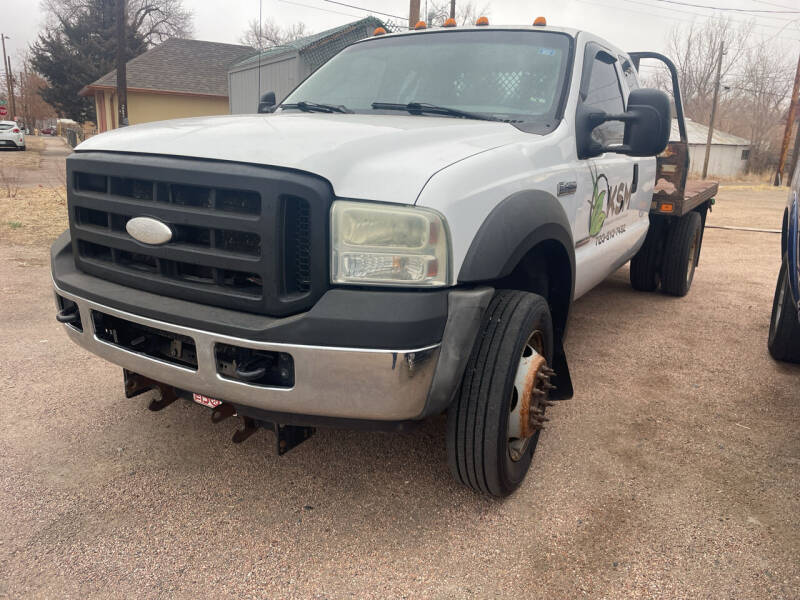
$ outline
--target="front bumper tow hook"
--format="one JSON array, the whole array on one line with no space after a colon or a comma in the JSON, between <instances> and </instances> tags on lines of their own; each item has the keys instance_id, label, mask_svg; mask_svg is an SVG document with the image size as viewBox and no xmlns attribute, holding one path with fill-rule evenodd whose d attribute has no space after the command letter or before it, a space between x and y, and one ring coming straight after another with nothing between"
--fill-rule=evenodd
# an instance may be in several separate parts
<instances>
[{"instance_id":1,"label":"front bumper tow hook","mask_svg":"<svg viewBox=\"0 0 800 600\"><path fill-rule=\"evenodd\" d=\"M258 428L256 421L247 417L243 417L244 425L243 429L237 430L234 434L232 439L233 443L238 444L242 443L255 433Z\"/></svg>"},{"instance_id":2,"label":"front bumper tow hook","mask_svg":"<svg viewBox=\"0 0 800 600\"><path fill-rule=\"evenodd\" d=\"M58 312L56 316L56 320L61 323L66 324L71 324L78 320L79 316L79 310L77 305L73 305L73 306L63 309Z\"/></svg>"},{"instance_id":3,"label":"front bumper tow hook","mask_svg":"<svg viewBox=\"0 0 800 600\"><path fill-rule=\"evenodd\" d=\"M223 403L213 408L211 417L212 423L217 424L230 417L235 415L236 411L234 405L227 403Z\"/></svg>"}]
</instances>

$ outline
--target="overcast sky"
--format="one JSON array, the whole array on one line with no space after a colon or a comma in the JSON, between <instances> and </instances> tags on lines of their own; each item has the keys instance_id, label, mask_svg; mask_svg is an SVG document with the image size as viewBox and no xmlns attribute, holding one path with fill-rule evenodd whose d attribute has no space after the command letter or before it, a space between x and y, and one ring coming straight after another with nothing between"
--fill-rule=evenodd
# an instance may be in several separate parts
<instances>
[{"instance_id":1,"label":"overcast sky","mask_svg":"<svg viewBox=\"0 0 800 600\"><path fill-rule=\"evenodd\" d=\"M538 15L544 15L549 23L589 30L628 50L664 50L665 36L673 26L688 26L693 21L701 21L716 11L665 3L661 0L489 0L476 4L489 6L488 14L493 24L528 24ZM184 4L194 11L194 37L203 40L237 43L248 22L258 15L259 0L184 0ZM262 0L264 17L270 16L280 23L305 22L310 32L317 32L366 16L369 12L343 6L324 0ZM19 52L34 40L45 19L38 0L0 0L0 31L10 37L5 43L13 61L19 57ZM772 38L793 55L800 51L800 14L763 13L755 20L757 37ZM756 10L800 10L800 0L678 0L679 2ZM408 14L408 0L340 0L347 4L404 17ZM753 19L753 15L733 12L725 12L732 19L743 22ZM424 11L425 0L421 0Z\"/></svg>"}]
</instances>

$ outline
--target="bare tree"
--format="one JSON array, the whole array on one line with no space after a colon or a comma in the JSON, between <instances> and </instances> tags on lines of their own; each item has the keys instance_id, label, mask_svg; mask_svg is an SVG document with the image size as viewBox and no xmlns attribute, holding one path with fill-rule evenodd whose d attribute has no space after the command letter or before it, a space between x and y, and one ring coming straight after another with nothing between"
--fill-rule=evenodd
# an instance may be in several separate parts
<instances>
[{"instance_id":1,"label":"bare tree","mask_svg":"<svg viewBox=\"0 0 800 600\"><path fill-rule=\"evenodd\" d=\"M33 130L37 123L56 117L56 110L42 98L41 93L47 86L47 82L30 67L29 57L25 56L23 70L14 75L18 85L17 102L19 108L18 112L22 115L26 126Z\"/></svg>"},{"instance_id":2,"label":"bare tree","mask_svg":"<svg viewBox=\"0 0 800 600\"><path fill-rule=\"evenodd\" d=\"M271 18L267 17L263 22L259 32L259 23L257 18L250 21L247 28L240 39L241 43L248 46L261 49L284 45L290 42L308 35L305 23L299 22L283 27L279 25Z\"/></svg>"},{"instance_id":3,"label":"bare tree","mask_svg":"<svg viewBox=\"0 0 800 600\"><path fill-rule=\"evenodd\" d=\"M720 104L721 121L727 130L750 140L751 144L748 171L760 172L776 164L792 87L795 66L792 53L762 43L747 49L740 68L722 81L727 92Z\"/></svg>"},{"instance_id":4,"label":"bare tree","mask_svg":"<svg viewBox=\"0 0 800 600\"><path fill-rule=\"evenodd\" d=\"M476 20L481 16L489 16L490 6L490 2L479 4L475 2L458 2L456 6L456 14L455 19L459 26L474 25ZM429 3L426 18L427 26L440 26L450 17L450 0L435 0Z\"/></svg>"},{"instance_id":5,"label":"bare tree","mask_svg":"<svg viewBox=\"0 0 800 600\"><path fill-rule=\"evenodd\" d=\"M702 24L694 24L673 28L668 35L668 53L676 64L678 70L680 87L686 114L695 120L708 122L716 77L716 65L721 45L723 41L726 50L723 57L722 70L723 79L737 67L744 54L751 27L747 25L737 28L732 21L723 18L705 20Z\"/></svg>"},{"instance_id":6,"label":"bare tree","mask_svg":"<svg viewBox=\"0 0 800 600\"><path fill-rule=\"evenodd\" d=\"M131 29L136 32L144 38L148 46L154 46L169 38L176 37L192 37L192 12L184 7L183 0L127 0L127 10ZM91 9L92 0L42 0L42 5L49 17L50 25L61 23L68 23L85 11Z\"/></svg>"},{"instance_id":7,"label":"bare tree","mask_svg":"<svg viewBox=\"0 0 800 600\"><path fill-rule=\"evenodd\" d=\"M720 18L673 29L668 36L668 53L677 65L680 86L686 115L697 122L708 123L716 77L716 62L719 56L720 45L724 42L725 52L722 63L721 90L717 111L716 128L750 140L748 171L761 171L775 164L783 121L793 80L794 64L794 53L781 48L775 40L753 41L749 24L735 28L731 21ZM644 84L671 90L671 85L665 70L650 71L644 70Z\"/></svg>"}]
</instances>

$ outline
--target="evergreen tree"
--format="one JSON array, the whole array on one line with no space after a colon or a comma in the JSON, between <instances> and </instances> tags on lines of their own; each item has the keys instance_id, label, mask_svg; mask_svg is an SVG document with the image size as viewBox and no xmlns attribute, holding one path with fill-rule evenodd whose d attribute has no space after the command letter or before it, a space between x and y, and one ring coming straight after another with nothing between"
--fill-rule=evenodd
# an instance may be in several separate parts
<instances>
[{"instance_id":1,"label":"evergreen tree","mask_svg":"<svg viewBox=\"0 0 800 600\"><path fill-rule=\"evenodd\" d=\"M63 116L82 122L95 120L95 107L93 98L78 97L78 92L116 67L116 0L45 0L44 4L54 17L53 24L45 29L31 46L31 65L49 83L41 92L42 97ZM126 61L142 53L149 47L172 36L188 36L191 30L191 13L183 8L181 0L127 0L126 47Z\"/></svg>"}]
</instances>

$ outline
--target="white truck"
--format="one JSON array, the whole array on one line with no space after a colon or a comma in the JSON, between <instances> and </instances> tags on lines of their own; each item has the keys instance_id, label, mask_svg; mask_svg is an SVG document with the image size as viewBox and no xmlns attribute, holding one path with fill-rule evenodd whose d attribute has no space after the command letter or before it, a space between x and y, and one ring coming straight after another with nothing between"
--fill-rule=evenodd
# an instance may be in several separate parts
<instances>
[{"instance_id":1,"label":"white truck","mask_svg":"<svg viewBox=\"0 0 800 600\"><path fill-rule=\"evenodd\" d=\"M699 256L703 224L714 188L688 195L686 142L678 89L673 92L683 140L669 143L672 106L666 93L638 87L637 62L643 55L628 54L589 32L540 25L428 29L369 38L343 49L275 107L273 94L265 94L258 114L173 120L117 130L85 140L66 161L70 228L52 246L52 269L59 319L74 342L123 368L126 396L160 389L150 408L157 411L183 395L212 408L214 422L236 415L245 419L233 439L239 443L259 427L274 429L280 454L306 439L319 426L404 430L431 416L447 413L447 452L452 473L461 483L487 494L504 497L518 487L527 473L548 405L573 393L563 345L571 303L632 258L631 279L635 288L686 294Z\"/></svg>"}]
</instances>

